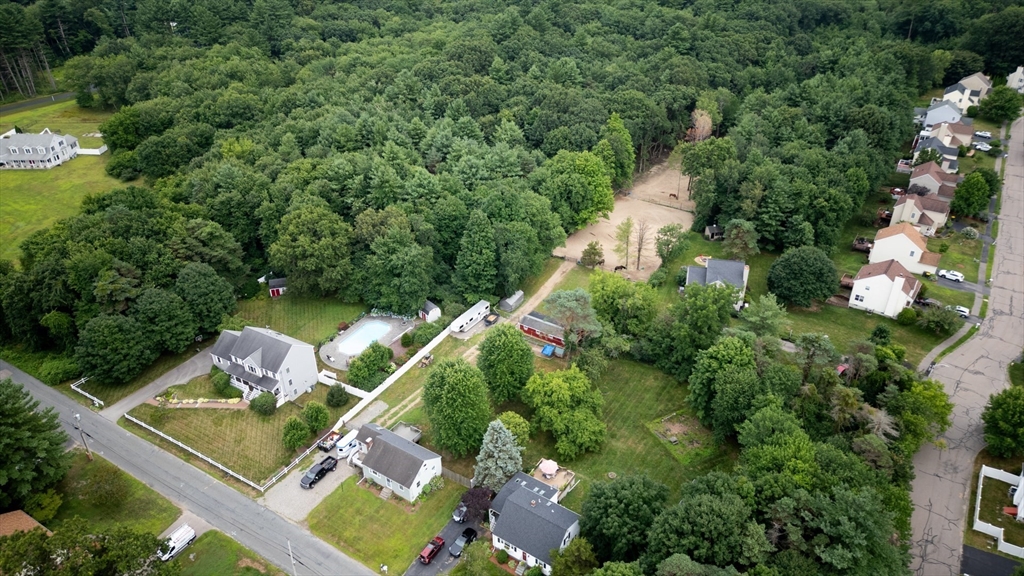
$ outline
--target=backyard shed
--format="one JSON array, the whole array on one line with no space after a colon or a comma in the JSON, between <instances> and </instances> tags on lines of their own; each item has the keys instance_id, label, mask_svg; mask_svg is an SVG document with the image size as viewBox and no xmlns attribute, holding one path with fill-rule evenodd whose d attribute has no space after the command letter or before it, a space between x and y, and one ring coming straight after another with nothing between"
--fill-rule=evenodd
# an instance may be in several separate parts
<instances>
[{"instance_id":1,"label":"backyard shed","mask_svg":"<svg viewBox=\"0 0 1024 576\"><path fill-rule=\"evenodd\" d=\"M267 281L270 296L273 298L279 297L285 293L287 289L287 278L274 278Z\"/></svg>"},{"instance_id":2,"label":"backyard shed","mask_svg":"<svg viewBox=\"0 0 1024 576\"><path fill-rule=\"evenodd\" d=\"M511 312L518 308L524 302L524 292L520 289L512 295L504 299L499 302L499 308L504 311Z\"/></svg>"},{"instance_id":3,"label":"backyard shed","mask_svg":"<svg viewBox=\"0 0 1024 576\"><path fill-rule=\"evenodd\" d=\"M419 317L426 322L433 322L439 319L441 315L441 310L437 305L426 299L424 306L419 312Z\"/></svg>"},{"instance_id":4,"label":"backyard shed","mask_svg":"<svg viewBox=\"0 0 1024 576\"><path fill-rule=\"evenodd\" d=\"M561 347L565 347L564 334L566 330L553 319L535 311L523 316L518 323L518 328L527 335L545 342Z\"/></svg>"},{"instance_id":5,"label":"backyard shed","mask_svg":"<svg viewBox=\"0 0 1024 576\"><path fill-rule=\"evenodd\" d=\"M724 232L723 228L717 225L710 225L705 227L704 235L707 240L712 241L723 240Z\"/></svg>"}]
</instances>

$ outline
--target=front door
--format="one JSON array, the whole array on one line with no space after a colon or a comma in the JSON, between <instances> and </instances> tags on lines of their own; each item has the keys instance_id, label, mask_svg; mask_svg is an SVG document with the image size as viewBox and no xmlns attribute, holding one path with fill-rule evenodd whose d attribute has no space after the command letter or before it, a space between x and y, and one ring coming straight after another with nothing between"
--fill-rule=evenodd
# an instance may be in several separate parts
<instances>
[{"instance_id":1,"label":"front door","mask_svg":"<svg viewBox=\"0 0 1024 576\"><path fill-rule=\"evenodd\" d=\"M386 481L387 488L392 488L392 481L389 477Z\"/></svg>"}]
</instances>

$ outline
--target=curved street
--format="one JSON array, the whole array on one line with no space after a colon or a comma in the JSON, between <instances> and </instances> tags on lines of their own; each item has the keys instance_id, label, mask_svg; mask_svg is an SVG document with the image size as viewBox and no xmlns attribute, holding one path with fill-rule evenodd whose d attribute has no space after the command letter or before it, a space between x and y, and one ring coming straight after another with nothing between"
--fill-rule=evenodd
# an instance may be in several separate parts
<instances>
[{"instance_id":1,"label":"curved street","mask_svg":"<svg viewBox=\"0 0 1024 576\"><path fill-rule=\"evenodd\" d=\"M990 395L1008 387L1007 369L1010 362L1020 355L1024 342L1024 118L1012 123L1003 189L999 229L994 259L988 313L977 334L942 360L933 370L932 378L943 383L955 405L951 427L942 437L947 446L943 450L927 444L914 459L916 477L912 485L913 512L912 571L919 576L958 576L960 569L964 529L970 529L968 511L974 459L984 446L983 427L980 417ZM979 295L974 312L981 305Z\"/></svg>"},{"instance_id":2,"label":"curved street","mask_svg":"<svg viewBox=\"0 0 1024 576\"><path fill-rule=\"evenodd\" d=\"M72 439L78 440L78 433L73 428L74 414L80 413L82 426L92 450L152 488L178 506L200 518L288 573L294 573L298 575L371 575L375 573L316 537L307 530L289 522L275 513L195 467L145 441L4 361L0 360L0 374L22 384L42 406L52 406L59 414L59 420Z\"/></svg>"}]
</instances>

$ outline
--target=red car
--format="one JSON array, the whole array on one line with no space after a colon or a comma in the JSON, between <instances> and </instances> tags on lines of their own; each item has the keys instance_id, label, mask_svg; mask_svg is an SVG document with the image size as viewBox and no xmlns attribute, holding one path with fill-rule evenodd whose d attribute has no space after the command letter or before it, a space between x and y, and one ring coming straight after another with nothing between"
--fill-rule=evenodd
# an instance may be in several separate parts
<instances>
[{"instance_id":1,"label":"red car","mask_svg":"<svg viewBox=\"0 0 1024 576\"><path fill-rule=\"evenodd\" d=\"M444 546L445 542L444 539L439 536L435 536L435 538L426 545L419 556L419 561L424 564L429 564Z\"/></svg>"}]
</instances>

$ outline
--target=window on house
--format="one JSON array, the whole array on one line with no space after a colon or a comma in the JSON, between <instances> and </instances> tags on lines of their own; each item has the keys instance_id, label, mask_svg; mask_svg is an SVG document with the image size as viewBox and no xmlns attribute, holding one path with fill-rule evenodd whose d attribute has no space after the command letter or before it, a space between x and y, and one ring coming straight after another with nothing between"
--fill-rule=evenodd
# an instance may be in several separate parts
<instances>
[{"instance_id":1,"label":"window on house","mask_svg":"<svg viewBox=\"0 0 1024 576\"><path fill-rule=\"evenodd\" d=\"M421 482L419 481L416 482L416 486L418 489L421 485Z\"/></svg>"},{"instance_id":2,"label":"window on house","mask_svg":"<svg viewBox=\"0 0 1024 576\"><path fill-rule=\"evenodd\" d=\"M290 373L290 367L289 367L287 368L286 369L286 373Z\"/></svg>"},{"instance_id":3,"label":"window on house","mask_svg":"<svg viewBox=\"0 0 1024 576\"><path fill-rule=\"evenodd\" d=\"M916 251L911 250L909 254L910 257L914 257L916 252Z\"/></svg>"},{"instance_id":4,"label":"window on house","mask_svg":"<svg viewBox=\"0 0 1024 576\"><path fill-rule=\"evenodd\" d=\"M23 149L25 154L31 154L31 148L29 147L24 147Z\"/></svg>"},{"instance_id":5,"label":"window on house","mask_svg":"<svg viewBox=\"0 0 1024 576\"><path fill-rule=\"evenodd\" d=\"M293 383L292 379L289 379L288 382L290 386L294 384Z\"/></svg>"},{"instance_id":6,"label":"window on house","mask_svg":"<svg viewBox=\"0 0 1024 576\"><path fill-rule=\"evenodd\" d=\"M45 153L45 149L42 147L37 147L37 151L39 154L43 154Z\"/></svg>"},{"instance_id":7,"label":"window on house","mask_svg":"<svg viewBox=\"0 0 1024 576\"><path fill-rule=\"evenodd\" d=\"M15 155L19 153L17 148L15 147L9 147L10 152Z\"/></svg>"},{"instance_id":8,"label":"window on house","mask_svg":"<svg viewBox=\"0 0 1024 576\"><path fill-rule=\"evenodd\" d=\"M863 302L864 300L864 296L862 295L856 295L855 294L854 299L856 302Z\"/></svg>"},{"instance_id":9,"label":"window on house","mask_svg":"<svg viewBox=\"0 0 1024 576\"><path fill-rule=\"evenodd\" d=\"M916 212L912 212L911 217L912 219L917 217L917 216Z\"/></svg>"}]
</instances>

